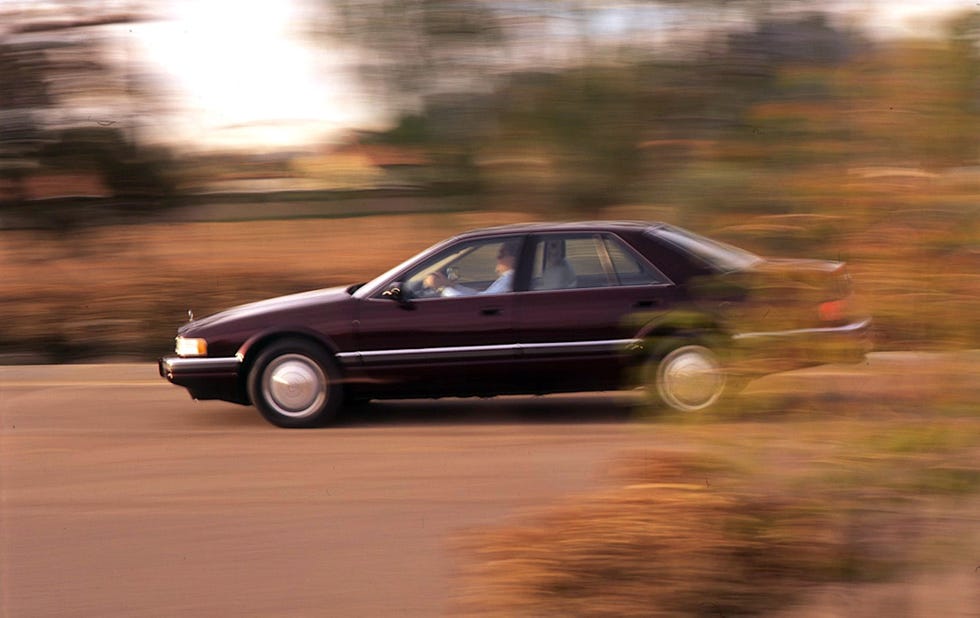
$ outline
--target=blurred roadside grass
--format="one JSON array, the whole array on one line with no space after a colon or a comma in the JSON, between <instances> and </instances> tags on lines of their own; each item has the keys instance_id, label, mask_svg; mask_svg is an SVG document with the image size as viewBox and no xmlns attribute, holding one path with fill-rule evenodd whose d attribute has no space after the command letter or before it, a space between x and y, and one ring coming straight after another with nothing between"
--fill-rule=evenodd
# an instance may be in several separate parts
<instances>
[{"instance_id":1,"label":"blurred roadside grass","mask_svg":"<svg viewBox=\"0 0 980 618\"><path fill-rule=\"evenodd\" d=\"M657 423L635 426L661 447L626 452L606 466L603 490L570 498L493 526L465 532L455 545L461 563L455 616L851 616L972 616L976 610L976 551L980 544L980 388L977 353L878 353L860 369L830 366L763 379L717 411L699 415L664 415L640 406L636 417Z\"/></svg>"},{"instance_id":2,"label":"blurred roadside grass","mask_svg":"<svg viewBox=\"0 0 980 618\"><path fill-rule=\"evenodd\" d=\"M0 297L0 320L7 326L0 334L0 354L27 355L29 362L67 362L96 359L147 360L171 352L176 328L186 321L189 308L198 317L236 305L283 294L368 280L433 243L461 230L527 219L520 214L467 212L460 213L391 215L339 218L120 225L79 229L68 239L25 231L0 232Z\"/></svg>"},{"instance_id":3,"label":"blurred roadside grass","mask_svg":"<svg viewBox=\"0 0 980 618\"><path fill-rule=\"evenodd\" d=\"M848 414L832 414L823 422L742 423L736 427L693 423L658 425L657 429L675 448L627 453L609 467L606 490L579 497L501 525L468 533L457 545L463 565L457 608L459 616L751 616L892 615L897 606L908 616L931 615L940 600L968 616L976 596L955 577L925 593L928 598L911 603L909 582L975 565L977 496L980 492L980 427L976 408L969 416L936 421L924 410L893 425L888 419L854 419Z\"/></svg>"},{"instance_id":4,"label":"blurred roadside grass","mask_svg":"<svg viewBox=\"0 0 980 618\"><path fill-rule=\"evenodd\" d=\"M18 230L0 231L0 318L7 327L0 335L0 355L27 354L36 362L60 362L112 358L146 360L167 352L176 329L191 308L198 317L236 304L288 293L367 280L439 240L466 229L536 219L563 219L563 211L525 202L530 198L500 198L511 210L431 212L341 217L332 210L329 218L244 220L80 227L66 234ZM663 204L610 207L595 215L605 218L667 220L770 256L833 259L847 261L859 302L874 317L878 349L980 348L980 207L976 203L977 176L964 185L930 178L895 186L865 179L766 175L740 189L744 193L731 203L749 204L754 196L770 196L773 182L782 188L777 206L760 197L757 210L731 210L728 194L700 197L708 206ZM263 204L262 211L290 213L289 205Z\"/></svg>"}]
</instances>

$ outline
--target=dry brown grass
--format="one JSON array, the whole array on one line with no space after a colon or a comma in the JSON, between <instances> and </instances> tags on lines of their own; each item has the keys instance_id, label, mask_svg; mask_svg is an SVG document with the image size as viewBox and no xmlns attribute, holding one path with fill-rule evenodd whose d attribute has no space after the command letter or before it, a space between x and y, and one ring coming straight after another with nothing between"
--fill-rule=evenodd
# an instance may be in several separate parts
<instances>
[{"instance_id":1,"label":"dry brown grass","mask_svg":"<svg viewBox=\"0 0 980 618\"><path fill-rule=\"evenodd\" d=\"M660 446L623 454L605 469L605 489L520 515L496 526L467 533L457 546L462 565L457 613L466 616L858 616L976 616L976 550L980 541L980 420L979 356L975 353L901 353L876 355L867 367L832 366L766 378L723 410L706 416L664 419L639 429Z\"/></svg>"},{"instance_id":2,"label":"dry brown grass","mask_svg":"<svg viewBox=\"0 0 980 618\"><path fill-rule=\"evenodd\" d=\"M65 237L22 231L0 232L1 296L0 319L8 326L0 336L0 353L22 352L52 361L99 357L149 358L167 351L175 327L185 319L187 308L201 315L240 303L292 292L364 281L436 241L465 229L541 218L529 212L462 212L340 218L156 224L82 228ZM968 207L884 208L875 200L850 212L827 215L717 215L702 220L677 208L638 205L607 209L603 217L672 220L766 254L847 260L855 280L859 298L876 320L879 346L890 349L980 347L980 226Z\"/></svg>"},{"instance_id":3,"label":"dry brown grass","mask_svg":"<svg viewBox=\"0 0 980 618\"><path fill-rule=\"evenodd\" d=\"M606 491L576 498L499 526L471 533L458 545L465 566L456 612L468 616L617 616L882 615L907 601L908 587L888 582L919 582L946 576L948 580L923 597L926 610L905 606L905 616L931 615L927 607L952 607L968 616L972 596L950 572L971 564L980 476L974 461L980 454L980 427L975 414L939 423L906 417L898 428L884 422L832 418L820 425L783 421L773 425L657 426L685 448L626 454L612 466Z\"/></svg>"},{"instance_id":4,"label":"dry brown grass","mask_svg":"<svg viewBox=\"0 0 980 618\"><path fill-rule=\"evenodd\" d=\"M731 490L731 475L719 474L718 464L703 465L696 457L654 451L638 462L643 469L634 482L549 511L530 522L485 532L469 539L475 564L469 574L470 589L460 600L460 614L502 616L717 616L756 615L781 609L801 596L811 586L833 580L841 569L851 568L848 542L818 497L776 497Z\"/></svg>"},{"instance_id":5,"label":"dry brown grass","mask_svg":"<svg viewBox=\"0 0 980 618\"><path fill-rule=\"evenodd\" d=\"M465 229L526 220L524 214L504 213L458 213L438 215L403 215L301 220L163 224L99 227L80 230L74 238L57 238L26 231L7 231L0 234L0 261L4 271L0 283L0 321L7 325L0 337L0 352L29 352L44 361L91 357L147 358L169 351L175 328L185 320L188 308L200 316L237 304L288 293L367 280L438 240Z\"/></svg>"}]
</instances>

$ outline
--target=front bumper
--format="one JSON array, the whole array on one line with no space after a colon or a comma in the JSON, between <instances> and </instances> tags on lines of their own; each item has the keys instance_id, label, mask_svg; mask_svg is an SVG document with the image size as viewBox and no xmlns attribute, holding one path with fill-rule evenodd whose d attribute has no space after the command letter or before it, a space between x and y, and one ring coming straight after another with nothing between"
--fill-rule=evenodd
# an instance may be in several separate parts
<instances>
[{"instance_id":1,"label":"front bumper","mask_svg":"<svg viewBox=\"0 0 980 618\"><path fill-rule=\"evenodd\" d=\"M761 374L831 363L859 363L873 347L872 336L872 319L866 318L838 326L763 332L751 332L736 334L732 339L737 354L736 371L748 374Z\"/></svg>"},{"instance_id":2,"label":"front bumper","mask_svg":"<svg viewBox=\"0 0 980 618\"><path fill-rule=\"evenodd\" d=\"M244 404L248 403L241 377L242 359L238 357L218 357L188 358L173 356L159 359L158 364L160 375L172 383L186 388L194 399L215 399Z\"/></svg>"}]
</instances>

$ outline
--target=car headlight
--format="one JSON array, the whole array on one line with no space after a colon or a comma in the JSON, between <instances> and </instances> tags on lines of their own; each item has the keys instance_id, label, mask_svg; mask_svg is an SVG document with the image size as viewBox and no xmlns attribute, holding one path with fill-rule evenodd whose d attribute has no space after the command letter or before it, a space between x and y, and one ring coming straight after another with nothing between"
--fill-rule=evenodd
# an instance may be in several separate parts
<instances>
[{"instance_id":1,"label":"car headlight","mask_svg":"<svg viewBox=\"0 0 980 618\"><path fill-rule=\"evenodd\" d=\"M179 336L176 339L175 351L177 355L182 357L205 356L207 353L207 343L205 339L201 338L187 338Z\"/></svg>"}]
</instances>

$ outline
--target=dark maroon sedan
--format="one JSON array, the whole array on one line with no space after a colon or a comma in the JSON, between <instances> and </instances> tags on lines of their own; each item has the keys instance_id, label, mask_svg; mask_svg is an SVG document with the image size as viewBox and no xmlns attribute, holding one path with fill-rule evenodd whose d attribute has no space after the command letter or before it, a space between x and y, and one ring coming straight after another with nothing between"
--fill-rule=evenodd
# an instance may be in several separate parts
<instances>
[{"instance_id":1,"label":"dark maroon sedan","mask_svg":"<svg viewBox=\"0 0 980 618\"><path fill-rule=\"evenodd\" d=\"M282 427L311 427L331 420L344 403L380 398L479 396L606 390L644 386L657 401L677 411L702 411L756 376L800 366L861 359L868 348L869 319L855 312L846 267L840 262L767 259L667 224L640 222L589 222L506 226L469 232L444 241L367 283L298 294L250 304L186 323L178 331L175 355L159 360L160 375L186 388L195 399L218 399L256 406L267 420Z\"/></svg>"}]
</instances>

